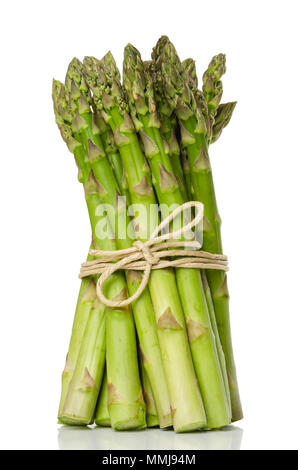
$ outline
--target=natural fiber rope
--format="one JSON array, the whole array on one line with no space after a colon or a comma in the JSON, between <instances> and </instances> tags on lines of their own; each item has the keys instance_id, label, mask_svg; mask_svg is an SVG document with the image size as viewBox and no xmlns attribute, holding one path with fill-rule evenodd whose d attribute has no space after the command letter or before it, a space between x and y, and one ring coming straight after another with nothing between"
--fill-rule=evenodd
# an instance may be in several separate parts
<instances>
[{"instance_id":1,"label":"natural fiber rope","mask_svg":"<svg viewBox=\"0 0 298 470\"><path fill-rule=\"evenodd\" d=\"M205 269L216 269L226 271L228 270L228 263L226 255L216 254L212 254L204 251L200 251L177 249L183 247L201 249L201 244L197 241L181 241L172 239L180 238L194 227L197 227L203 219L203 204L196 201L191 201L181 205L162 221L152 234L149 240L145 242L139 241L134 241L132 248L114 251L90 250L89 254L101 258L90 261L84 262L81 267L79 278L97 274L101 274L97 282L96 290L97 295L101 302L110 307L123 307L128 305L137 299L142 293L147 285L150 275L151 269L163 269L171 267ZM131 270L140 270L144 271L142 280L136 292L130 297L124 300L110 300L105 297L102 290L104 282L114 273L120 269ZM193 208L198 209L197 213L193 219L184 226L178 230L173 232L168 232L162 235L157 235L167 226L180 214L187 209ZM163 240L174 240L166 242Z\"/></svg>"}]
</instances>

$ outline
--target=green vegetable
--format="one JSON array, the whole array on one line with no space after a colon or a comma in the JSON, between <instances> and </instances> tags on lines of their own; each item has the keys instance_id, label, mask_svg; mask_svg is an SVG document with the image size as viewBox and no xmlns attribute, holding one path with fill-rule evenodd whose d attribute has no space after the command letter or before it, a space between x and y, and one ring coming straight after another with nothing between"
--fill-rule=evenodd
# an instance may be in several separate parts
<instances>
[{"instance_id":1,"label":"green vegetable","mask_svg":"<svg viewBox=\"0 0 298 470\"><path fill-rule=\"evenodd\" d=\"M108 309L97 306L97 313L89 318L92 329L87 324L75 371L71 381L61 416L59 416L60 421L68 423L87 424L92 421L101 382L105 360L105 346L107 346L107 365L109 385L113 392L109 398L109 407L112 426L116 429L127 429L137 426L145 426L145 406L140 398L142 393L138 369L135 334L133 320L129 308ZM92 123L88 122L89 99L88 90L83 79L79 88L72 78L70 91L69 82L65 88L58 82L54 81L53 88L53 97L56 120L63 138L74 155L79 169L79 180L84 184L85 196L94 240L97 246L104 250L116 250L117 248L109 222L106 220L108 236L104 238L97 238L97 224L107 217L97 215L97 209L101 202L98 187L90 166L85 145ZM105 284L105 296L111 299L126 297L126 284L122 273L115 273ZM117 388L121 386L121 381L113 382L114 375L113 370L117 369L120 358L125 362L130 363L130 367L127 371L127 382L119 392ZM75 60L75 69L69 68L68 75L76 73L81 65ZM115 347L115 340L123 346L121 350L109 353L110 349ZM117 327L112 338L109 329L113 327L114 322ZM88 380L88 386L81 386L86 376ZM106 319L106 334L105 329L104 313L107 309ZM92 373L89 369L89 362L92 367Z\"/></svg>"},{"instance_id":2,"label":"green vegetable","mask_svg":"<svg viewBox=\"0 0 298 470\"><path fill-rule=\"evenodd\" d=\"M164 37L162 49L156 60L156 66L160 71L168 104L175 111L180 127L181 141L187 150L191 176L191 186L192 196L204 204L204 242L203 249L212 253L222 253L220 226L220 218L218 213L211 168L208 152L208 127L204 116L205 110L200 104L201 96L193 92L194 86L186 79L183 67L173 46L168 39ZM229 382L232 408L232 421L242 419L242 413L233 354L231 336L229 314L229 296L227 288L227 278L224 272L210 269L207 273L208 281L211 291L221 343L224 351ZM225 57L221 54L214 58L204 76L203 96L211 119L216 115L217 109L222 93L220 78L225 69Z\"/></svg>"},{"instance_id":3,"label":"green vegetable","mask_svg":"<svg viewBox=\"0 0 298 470\"><path fill-rule=\"evenodd\" d=\"M105 370L104 376L101 387L95 412L95 416L94 420L96 425L103 427L109 427L111 426L111 422L108 407L108 388L107 371Z\"/></svg>"},{"instance_id":4,"label":"green vegetable","mask_svg":"<svg viewBox=\"0 0 298 470\"><path fill-rule=\"evenodd\" d=\"M181 268L176 270L176 279L185 317L192 357L196 372L207 418L207 426L211 428L221 427L230 423L231 418L228 397L227 397L216 347L209 317L208 309L199 270ZM136 117L142 125L139 130L143 143L146 155L152 174L155 189L161 209L163 219L176 207L185 202L179 189L179 185L175 177L168 151L167 144L160 133L161 119L156 112L156 106L154 88L149 66L143 64L139 53L133 46L129 45L125 48L124 59L123 80L130 107L131 114Z\"/></svg>"},{"instance_id":5,"label":"green vegetable","mask_svg":"<svg viewBox=\"0 0 298 470\"><path fill-rule=\"evenodd\" d=\"M87 425L110 426L116 430L142 429L148 427L173 427L176 432L218 428L242 418L242 414L231 340L227 278L223 271L182 268L155 270L155 259L142 243L149 239L161 221L180 205L191 200L198 200L204 204L203 249L212 253L222 253L221 230L208 151L211 143L217 141L230 120L235 108L236 102L221 103L223 88L221 79L226 70L225 54L215 55L203 75L202 89L200 91L194 59L188 58L181 62L173 45L166 36L161 36L153 50L151 60L143 62L137 49L128 43L124 53L123 82L112 54L108 52L101 60L86 56L82 64L76 57L69 63L64 84L54 79L52 93L56 121L62 137L74 157L78 170L78 180L83 186L92 232L92 249L112 252L137 246L152 268L147 286L139 297L128 306L112 308L102 303L96 295L97 274L82 279L64 371L58 416L59 423L71 425ZM142 281L142 270L115 271L105 282L102 288L105 298L120 302L135 294ZM169 225L169 230L176 230L177 219ZM91 251L87 258L90 262L96 254ZM184 213L183 224L191 214Z\"/></svg>"},{"instance_id":6,"label":"green vegetable","mask_svg":"<svg viewBox=\"0 0 298 470\"><path fill-rule=\"evenodd\" d=\"M120 196L120 190L106 154L107 148L101 139L100 131L92 119L91 107L86 105L81 115L88 126L82 137L88 150L89 163L93 172L97 185L100 203L105 205L115 235L117 248L122 249L132 247L133 239L127 236L124 238L120 236L117 221L124 220L124 227L127 235L134 235L128 233L130 221L126 214L126 204ZM165 427L170 426L172 422L169 398L165 376L158 339L154 313L149 291L147 288L142 294L132 305L133 312L141 349L146 360L144 364L151 384L158 412L160 426ZM131 271L126 274L127 285L130 295L134 294L141 281L141 274L138 272ZM122 161L118 157L117 166L122 168L123 173ZM112 136L108 137L113 145ZM114 154L118 151L114 148ZM81 82L84 78L80 76ZM79 81L79 75L76 80Z\"/></svg>"},{"instance_id":7,"label":"green vegetable","mask_svg":"<svg viewBox=\"0 0 298 470\"><path fill-rule=\"evenodd\" d=\"M155 312L160 343L173 412L173 421L174 429L178 432L187 431L199 428L206 425L205 413L197 384L191 358L183 315L173 271L167 269L160 271L153 271L150 278L149 285L150 292ZM125 101L121 87L114 74L103 63L90 58L85 58L84 63L87 82L93 92L93 96L97 109L101 110L106 121L110 125L125 168L132 204L139 204L144 210L135 211L134 217L136 236L142 240L148 239L151 232L150 222L155 218L155 226L158 221L157 207L152 216L156 202L151 182L150 172L139 144L138 138L132 121L129 115L129 109ZM134 125L138 125L137 119L133 116Z\"/></svg>"}]
</instances>

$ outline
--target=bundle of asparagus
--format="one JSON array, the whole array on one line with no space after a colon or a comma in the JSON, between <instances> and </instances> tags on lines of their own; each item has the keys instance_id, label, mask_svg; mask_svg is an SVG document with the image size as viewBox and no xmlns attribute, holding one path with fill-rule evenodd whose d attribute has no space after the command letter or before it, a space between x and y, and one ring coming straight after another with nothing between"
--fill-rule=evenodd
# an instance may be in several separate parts
<instances>
[{"instance_id":1,"label":"bundle of asparagus","mask_svg":"<svg viewBox=\"0 0 298 470\"><path fill-rule=\"evenodd\" d=\"M65 83L53 80L53 101L56 121L63 139L74 156L78 169L78 179L83 185L90 221L92 236L91 248L109 252L132 247L135 240L147 241L157 226L174 208L190 200L200 201L204 204L203 249L211 253L222 253L220 225L208 152L209 144L217 140L233 114L235 103L220 104L222 93L221 77L225 71L225 57L222 53L213 58L203 76L203 89L199 90L194 60L190 59L181 62L171 42L163 35L153 49L151 61L143 62L139 51L129 44L124 50L123 83L113 57L109 51L101 60L86 56L83 63L74 58L68 67ZM181 268L152 270L147 287L130 305L110 307L100 302L96 294L97 274L84 278L81 283L66 363L62 376L62 389L58 415L59 422L65 424L111 426L116 430L144 428L148 426L173 427L176 432L218 428L242 418L230 333L228 295L226 274L221 270ZM136 269L113 273L104 283L104 297L117 302L135 294L142 281L142 273Z\"/></svg>"}]
</instances>

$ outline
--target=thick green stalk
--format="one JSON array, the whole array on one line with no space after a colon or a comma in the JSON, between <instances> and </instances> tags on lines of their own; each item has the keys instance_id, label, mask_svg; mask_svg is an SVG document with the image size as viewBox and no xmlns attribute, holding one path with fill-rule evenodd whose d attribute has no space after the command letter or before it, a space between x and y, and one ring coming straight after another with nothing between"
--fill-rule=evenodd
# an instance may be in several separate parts
<instances>
[{"instance_id":1,"label":"thick green stalk","mask_svg":"<svg viewBox=\"0 0 298 470\"><path fill-rule=\"evenodd\" d=\"M138 369L133 320L129 308L123 309L107 309L107 349L115 347L114 343L111 339L112 335L110 328L114 331L114 338L124 345L122 352L127 354L127 361L131 361L131 368L127 373L126 379L129 385L117 382L118 390L112 381L113 372L118 366L116 358L117 354L113 351L109 356L113 362L108 363L108 377L109 383L119 394L113 393L109 402L111 408L117 403L117 413L110 412L113 427L122 429L145 425L145 408L140 398L142 393ZM116 246L109 222L105 220L108 232L104 238L98 238L97 231L97 225L107 217L98 216L97 212L101 202L98 193L98 187L90 168L86 150L83 145L85 141L85 130L89 127L75 107L74 94L80 94L79 108L81 113L87 106L87 101L82 94L78 93L76 84L71 82L72 90L65 108L64 103L65 93L60 92L64 87L55 81L53 89L54 108L57 122L61 131L62 136L67 143L69 148L74 154L79 170L79 179L84 184L85 194L92 230L95 242L102 250L115 250ZM91 341L93 337L89 331L90 338L85 337L89 347L82 351L82 357L76 368L84 362L88 362L92 347L94 352L93 361L98 367L96 377L91 377L94 382L94 389L98 393L89 394L79 385L82 379L80 370L74 374L63 410L67 420L74 419L80 424L85 424L92 419L102 377L104 362L101 358L105 354L102 347L103 354L99 354L97 343ZM126 297L126 284L123 276L117 273L110 277L104 287L105 295L110 299ZM100 324L100 315L94 317ZM121 359L126 363L126 356L122 355ZM79 422L77 419L77 415L80 407ZM81 416L83 410L86 416ZM121 336L119 339L120 331L121 324Z\"/></svg>"},{"instance_id":2,"label":"thick green stalk","mask_svg":"<svg viewBox=\"0 0 298 470\"><path fill-rule=\"evenodd\" d=\"M218 61L215 56L209 67L210 71L205 72L204 77L204 83L211 92L213 88L213 93L208 95L204 89L205 94L198 89L198 81L194 59L186 59L182 64L184 77L187 81L193 93L197 103L201 110L206 126L206 133L208 137L208 142L214 142L219 138L224 127L226 127L230 120L236 103L227 103L217 106L221 98L222 86L221 82L218 82L221 76L225 71L225 66L220 65L225 61L225 57L221 54ZM229 390L225 358L220 340L213 303L211 292L205 272L201 270L201 274L211 322L216 341L217 349L226 390ZM186 174L185 179L189 187L189 192L193 194L193 188L191 182L191 177L186 148L182 147L185 154L185 170ZM218 64L215 68L218 73L214 73L214 63ZM213 103L210 108L210 97L213 98ZM227 392L230 404L231 407L230 393Z\"/></svg>"},{"instance_id":3,"label":"thick green stalk","mask_svg":"<svg viewBox=\"0 0 298 470\"><path fill-rule=\"evenodd\" d=\"M188 145L185 141L190 164L193 193L195 199L201 201L204 205L204 238L203 249L212 253L222 253L221 230L220 228L221 222L217 207L216 199L207 143L204 134L199 134L194 132L195 124L192 118L183 122L185 130L194 136L195 142ZM224 272L217 270L207 270L206 272L212 296L220 339L225 356L230 389L232 409L232 420L237 421L243 417L237 381L235 364L233 354L231 334L229 314L229 294L227 284L227 276Z\"/></svg>"},{"instance_id":4,"label":"thick green stalk","mask_svg":"<svg viewBox=\"0 0 298 470\"><path fill-rule=\"evenodd\" d=\"M88 127L81 126L80 136L82 140L88 148L89 154L89 162L95 176L98 188L98 193L101 204L105 206L115 234L117 248L122 249L128 248L132 246L133 240L131 237L134 233L128 233L131 222L127 215L125 203L119 194L119 187L104 150L106 149L106 141L102 142L99 126L96 127L92 119L91 109L86 104L83 108L79 106L79 114ZM143 355L146 359L145 366L153 391L158 410L160 426L165 427L172 425L169 396L163 367L156 328L154 312L148 288L142 294L132 305L136 325ZM129 272L125 274L130 295L134 294L141 281L141 275L137 272ZM119 227L118 221L122 221ZM116 153L115 147L113 152ZM118 161L117 165L120 166Z\"/></svg>"},{"instance_id":5,"label":"thick green stalk","mask_svg":"<svg viewBox=\"0 0 298 470\"><path fill-rule=\"evenodd\" d=\"M186 321L192 356L201 391L207 418L207 425L211 428L224 426L230 423L231 415L214 338L211 326L203 287L199 270L181 268L176 270L176 275L178 287ZM152 172L155 190L162 208L167 207L166 211L170 211L185 202L181 194L172 168L170 159L166 151L159 129L160 123L154 114L156 110L154 92L150 74L142 62L139 52L133 46L128 45L125 50L123 76L124 84L131 108L131 113L136 115L138 120L143 124L140 131L149 165ZM164 212L163 217L168 214Z\"/></svg>"},{"instance_id":6,"label":"thick green stalk","mask_svg":"<svg viewBox=\"0 0 298 470\"><path fill-rule=\"evenodd\" d=\"M96 408L94 420L96 425L103 427L109 427L111 426L111 422L109 414L108 405L108 390L107 371L105 370L104 376L101 387Z\"/></svg>"},{"instance_id":7,"label":"thick green stalk","mask_svg":"<svg viewBox=\"0 0 298 470\"><path fill-rule=\"evenodd\" d=\"M72 329L71 337L64 369L62 375L62 387L58 413L58 416L61 415L70 382L72 378L79 353L85 329L92 306L96 296L95 284L91 278L84 278L81 283Z\"/></svg>"},{"instance_id":8,"label":"thick green stalk","mask_svg":"<svg viewBox=\"0 0 298 470\"><path fill-rule=\"evenodd\" d=\"M159 338L171 401L174 429L178 432L188 431L205 426L206 422L205 414L198 387L190 353L181 305L176 285L174 271L166 269L161 271L153 271L150 277L149 288L155 311ZM126 172L132 203L140 205L134 214L136 233L139 239L147 239L158 222L158 216L155 198L146 162L142 153L134 127L129 117L127 105L123 98L120 84L102 67L101 68L90 59L84 59L88 83L92 89L99 109L103 109L108 123L112 128ZM155 218L155 223L150 227L153 218Z\"/></svg>"},{"instance_id":9,"label":"thick green stalk","mask_svg":"<svg viewBox=\"0 0 298 470\"><path fill-rule=\"evenodd\" d=\"M220 340L216 318L211 292L208 282L205 270L201 270L201 275L206 301L208 306L209 316L212 328L213 333L214 333L218 356L221 367L222 374L229 403L231 409L231 400L230 395L228 378L225 358L222 346Z\"/></svg>"},{"instance_id":10,"label":"thick green stalk","mask_svg":"<svg viewBox=\"0 0 298 470\"><path fill-rule=\"evenodd\" d=\"M202 92L198 88L198 81L195 64L194 60L189 58L183 61L182 65L183 69L183 76L187 81L196 99L197 103L200 107L206 126L206 132L210 139L212 135L212 142L216 140L219 137L222 130L228 123L231 117L235 105L228 103L226 105L220 105L219 108L223 106L223 111L217 111L215 122L211 128L211 121L212 119L208 110L208 106ZM221 366L222 373L229 401L229 405L231 408L231 403L228 382L226 366L225 360L219 336L214 309L211 293L204 270L201 273L206 299L208 306L209 315L215 337L218 355ZM191 182L191 177L190 170L186 148L182 146L183 164L185 179L188 189L188 193L192 195L193 199L193 188Z\"/></svg>"},{"instance_id":11,"label":"thick green stalk","mask_svg":"<svg viewBox=\"0 0 298 470\"><path fill-rule=\"evenodd\" d=\"M206 141L203 135L196 135L197 152L195 157L192 151L189 156L190 160L191 175L195 198L201 201L204 205L205 220L204 221L204 240L203 249L212 253L222 253L222 249L221 232L220 228L221 222L217 207L212 174ZM235 365L233 355L229 314L229 294L227 284L227 277L225 273L215 270L207 270L207 276L212 295L213 302L222 346L225 354L231 397L233 422L243 418L238 388Z\"/></svg>"},{"instance_id":12,"label":"thick green stalk","mask_svg":"<svg viewBox=\"0 0 298 470\"><path fill-rule=\"evenodd\" d=\"M215 336L217 351L219 359L221 366L221 370L225 385L226 392L230 408L231 406L231 402L227 373L225 358L220 340L219 335L213 303L211 292L209 286L206 275L204 270L201 270L201 275L206 299L208 307L209 317L211 322L212 330ZM191 178L189 165L187 155L186 149L182 147L183 165L184 171L187 188L189 194L193 193L192 192L191 185ZM189 197L190 200L194 198Z\"/></svg>"},{"instance_id":13,"label":"thick green stalk","mask_svg":"<svg viewBox=\"0 0 298 470\"><path fill-rule=\"evenodd\" d=\"M119 308L108 309L106 320L106 335L107 349L106 353L108 384L108 406L112 427L117 430L130 429L146 426L145 415L145 408L139 376L134 322L129 307ZM97 225L100 221L97 211L102 202L99 196L98 185L93 175L89 181L90 187L87 188L88 193L86 198L92 229L96 242L101 249L108 251L114 251L118 248L114 239L105 240L107 239L100 240L96 237ZM107 298L121 300L126 298L126 285L125 280L122 274L115 273L104 283L104 292ZM107 219L105 225L108 230L110 225Z\"/></svg>"},{"instance_id":14,"label":"thick green stalk","mask_svg":"<svg viewBox=\"0 0 298 470\"><path fill-rule=\"evenodd\" d=\"M104 354L105 342L102 336L104 332L104 316L105 308L98 304L96 300L93 303L84 332L72 378L69 385L67 395L59 413L59 421L68 424L87 424L92 422L94 410L101 381L104 362ZM84 156L84 150L81 144L75 139L69 126L65 124L63 117L61 115L62 110L60 105L59 98L62 88L60 82L53 82L53 91L54 109L57 123L63 138L66 142L70 150L75 156L79 169L79 181L86 184L88 172L83 166ZM63 91L61 96L63 99Z\"/></svg>"},{"instance_id":15,"label":"thick green stalk","mask_svg":"<svg viewBox=\"0 0 298 470\"><path fill-rule=\"evenodd\" d=\"M92 423L93 416L101 382L105 358L105 306L95 299L86 326L76 365L61 414L59 417L60 421L66 424L86 425Z\"/></svg>"},{"instance_id":16,"label":"thick green stalk","mask_svg":"<svg viewBox=\"0 0 298 470\"><path fill-rule=\"evenodd\" d=\"M142 353L140 350L140 365L144 397L146 405L146 417L147 427L155 427L159 425L159 422L153 394L149 379L146 372L142 355Z\"/></svg>"},{"instance_id":17,"label":"thick green stalk","mask_svg":"<svg viewBox=\"0 0 298 470\"><path fill-rule=\"evenodd\" d=\"M116 429L128 429L145 425L141 386L140 385L135 345L135 334L133 322L129 308L123 309L109 309L107 317L107 340L107 361L107 370L110 394L109 399L109 407L112 425ZM72 117L71 122L74 133L84 146L86 151L89 150L89 139L93 139L97 134L98 152L104 155L97 125L90 111L90 101L88 91L85 86L85 81L82 73L82 65L78 60L74 59L69 66L66 83L69 94L69 113ZM95 218L99 207L103 201L103 195L102 188L95 179L92 174L85 189L87 204L92 228L96 243L104 250L118 249L114 239L112 246L105 239L100 241L97 237L97 224ZM123 378L114 383L114 371L117 370L119 357L125 362L131 363L131 369L126 372L127 384L123 383ZM113 278L112 286L120 285L121 287L116 294L117 298L127 296L123 275L117 274ZM123 345L122 355L119 350L110 351L114 346L111 337ZM85 156L84 166L91 165L88 160L88 165ZM109 164L106 172L110 171ZM104 284L111 284L110 280ZM106 225L109 226L109 220Z\"/></svg>"},{"instance_id":18,"label":"thick green stalk","mask_svg":"<svg viewBox=\"0 0 298 470\"><path fill-rule=\"evenodd\" d=\"M123 322L123 312L119 309L114 311L112 315L107 315L107 342L110 347L107 347L107 364L108 386L108 407L111 420L114 429L121 430L146 427L146 409L139 380L131 380L131 377L139 377L138 363L135 359L137 355L135 332L133 321L129 322ZM129 401L126 397L130 397Z\"/></svg>"},{"instance_id":19,"label":"thick green stalk","mask_svg":"<svg viewBox=\"0 0 298 470\"><path fill-rule=\"evenodd\" d=\"M153 389L158 411L161 428L172 424L169 398L168 393L158 340L153 307L148 288L141 295L132 305L133 311L139 339L144 360L144 365ZM106 158L100 155L99 147L89 141L89 157L94 174L101 189L99 193L103 204L108 204L114 208L114 226L116 238L116 242L119 249L131 248L133 240L129 236L129 221L127 214L125 202L118 196L118 188L112 171ZM134 294L140 284L142 278L140 273L136 271L128 271L126 274L127 283L130 295ZM123 227L119 227L117 220L124 221ZM125 238L119 237L119 233L125 233Z\"/></svg>"},{"instance_id":20,"label":"thick green stalk","mask_svg":"<svg viewBox=\"0 0 298 470\"><path fill-rule=\"evenodd\" d=\"M204 204L204 249L213 253L222 253L222 248L220 230L220 218L218 213L207 144L207 130L203 112L199 102L199 98L192 91L191 87L183 74L183 69L173 45L168 40L163 45L162 52L156 61L156 65L160 68L164 83L165 92L169 105L175 110L180 126L182 144L186 147L190 166L193 197ZM207 274L212 296L221 343L224 351L229 381L232 409L232 421L242 419L242 413L232 347L229 314L229 296L227 288L227 278L224 272L210 269ZM222 54L219 59L212 62L209 73L205 74L204 85L204 97L212 116L216 111L222 92L222 87L219 78L225 69L222 63L223 59Z\"/></svg>"},{"instance_id":21,"label":"thick green stalk","mask_svg":"<svg viewBox=\"0 0 298 470\"><path fill-rule=\"evenodd\" d=\"M100 305L93 303L93 308L90 312L79 351L75 368L68 390L66 398L59 415L60 421L71 424L87 424L92 421L94 410L101 381L103 364L104 351L101 346L100 342L102 338L104 309ZM79 170L79 181L86 185L90 171L84 166L84 151L83 147L74 137L71 128L65 123L64 116L64 102L65 98L64 87L60 82L53 81L53 94L54 108L56 120L62 136L67 144L70 151L74 154ZM97 310L99 314L94 314L93 310ZM103 343L103 348L105 348L105 337ZM94 352L95 356L91 357Z\"/></svg>"}]
</instances>

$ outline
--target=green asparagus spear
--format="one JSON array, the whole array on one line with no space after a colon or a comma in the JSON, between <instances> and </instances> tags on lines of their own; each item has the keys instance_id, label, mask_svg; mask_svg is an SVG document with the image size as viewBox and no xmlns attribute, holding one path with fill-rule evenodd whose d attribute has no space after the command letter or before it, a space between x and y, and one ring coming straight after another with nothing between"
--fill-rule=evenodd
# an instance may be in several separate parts
<instances>
[{"instance_id":1,"label":"green asparagus spear","mask_svg":"<svg viewBox=\"0 0 298 470\"><path fill-rule=\"evenodd\" d=\"M207 418L207 425L211 428L220 427L230 423L231 415L216 347L208 312L208 308L199 271L195 269L176 268L176 275L178 287L186 321L192 356L201 391ZM153 177L155 190L162 208L166 207L170 210L186 202L182 196L171 165L171 161L167 151L167 146L160 133L161 119L157 113L153 83L148 64L143 64L139 53L133 46L129 45L125 48L124 59L123 80L131 111L142 124L140 131L145 151ZM164 212L163 217L168 214Z\"/></svg>"},{"instance_id":2,"label":"green asparagus spear","mask_svg":"<svg viewBox=\"0 0 298 470\"><path fill-rule=\"evenodd\" d=\"M155 62L160 71L163 81L165 93L169 105L175 112L179 121L182 143L187 150L191 174L191 186L194 198L204 203L204 249L213 253L222 253L222 248L220 230L220 219L217 208L211 168L208 152L207 140L208 136L207 128L202 108L199 104L199 99L193 92L188 82L185 78L183 68L174 47L167 38L162 38L162 45L161 52ZM232 346L229 315L229 298L226 274L220 271L208 270L207 275L213 301L221 343L224 351L228 374L232 407L232 421L242 419L242 412L236 375ZM209 72L205 74L203 90L209 113L213 116L216 111L222 92L222 87L219 83L220 74L224 72L223 54L217 59L212 61Z\"/></svg>"},{"instance_id":3,"label":"green asparagus spear","mask_svg":"<svg viewBox=\"0 0 298 470\"><path fill-rule=\"evenodd\" d=\"M59 417L61 415L70 382L72 378L80 349L85 329L92 306L96 296L95 284L92 279L86 278L82 280L80 289L73 323L72 332L65 365L62 375L62 387L59 406L58 415Z\"/></svg>"},{"instance_id":4,"label":"green asparagus spear","mask_svg":"<svg viewBox=\"0 0 298 470\"><path fill-rule=\"evenodd\" d=\"M124 249L132 246L133 239L128 236L129 219L126 214L126 206L119 194L119 189L114 174L104 151L104 145L101 140L100 132L96 126L92 125L92 115L90 107L86 105L81 112L81 116L88 125L85 134L86 146L88 145L89 159L90 164L99 189L98 193L101 203L113 210L108 214L113 221L113 228L116 238L116 244L119 249ZM140 343L143 354L146 359L145 366L153 391L158 411L160 426L165 427L170 426L172 423L169 398L161 356L155 322L153 307L148 289L146 289L138 299L134 302L132 306ZM131 271L126 274L128 288L131 295L134 294L141 281L140 273ZM124 220L125 237L120 237L118 232L119 228L117 224L117 220ZM79 107L79 98L72 97L74 102L77 102ZM77 77L77 86L81 85L80 84Z\"/></svg>"},{"instance_id":5,"label":"green asparagus spear","mask_svg":"<svg viewBox=\"0 0 298 470\"><path fill-rule=\"evenodd\" d=\"M144 62L144 64L149 73L154 85L154 93L156 109L160 117L160 125L159 129L168 153L174 173L178 183L180 192L184 200L188 199L187 191L181 161L182 157L180 147L176 137L176 133L177 123L176 118L173 112L167 104L167 102L164 96L163 87L158 73L156 73L153 60L149 62Z\"/></svg>"},{"instance_id":6,"label":"green asparagus spear","mask_svg":"<svg viewBox=\"0 0 298 470\"><path fill-rule=\"evenodd\" d=\"M153 394L151 386L145 369L144 362L144 356L140 350L140 365L144 397L146 405L146 417L147 427L155 427L159 425L159 422Z\"/></svg>"},{"instance_id":7,"label":"green asparagus spear","mask_svg":"<svg viewBox=\"0 0 298 470\"><path fill-rule=\"evenodd\" d=\"M193 430L206 425L205 414L195 376L188 345L182 310L176 286L174 273L170 270L153 271L150 278L149 287L156 316L159 338L171 401L174 429L179 432ZM135 210L134 217L136 234L139 239L146 240L150 235L150 222L155 217L155 227L158 222L158 212L148 169L144 156L141 150L136 132L128 113L129 109L125 101L121 87L114 74L108 70L105 64L99 62L92 58L85 58L84 63L87 81L93 93L94 101L113 131L115 140L118 147L126 173L132 202L138 205L139 211ZM137 118L133 122L138 126Z\"/></svg>"},{"instance_id":8,"label":"green asparagus spear","mask_svg":"<svg viewBox=\"0 0 298 470\"><path fill-rule=\"evenodd\" d=\"M227 102L229 103L224 103L219 105L216 112L214 120L214 122L212 130L212 138L211 142L214 143L213 142L217 141L221 134L223 129L227 126L230 121L231 118L234 110L237 103L235 102Z\"/></svg>"},{"instance_id":9,"label":"green asparagus spear","mask_svg":"<svg viewBox=\"0 0 298 470\"><path fill-rule=\"evenodd\" d=\"M108 387L107 372L105 369L104 377L102 383L98 400L95 413L95 418L94 420L96 425L103 427L109 427L111 426L111 422L108 407Z\"/></svg>"},{"instance_id":10,"label":"green asparagus spear","mask_svg":"<svg viewBox=\"0 0 298 470\"><path fill-rule=\"evenodd\" d=\"M116 429L127 429L145 425L145 408L142 397L142 393L138 370L136 343L133 320L129 308L107 309L107 360L109 384L113 391L109 405L112 425ZM116 245L108 219L106 223L108 232L105 238L97 238L97 225L105 216L97 216L97 210L101 203L97 183L94 178L88 159L86 149L83 144L86 139L85 133L89 128L87 123L81 115L87 107L88 101L88 89L82 84L80 96L78 110L73 97L78 91L72 82L72 96L66 96L64 86L58 82L54 82L53 89L54 108L57 122L63 138L74 155L79 169L79 180L83 183L89 216L95 243L104 250L116 250ZM92 328L86 329L77 364L63 408L61 421L70 423L87 424L92 420L102 378L105 353L105 323L103 319L103 313L106 309L98 307L98 312L90 320ZM126 285L122 274L115 273L105 284L105 295L109 298L122 298L126 296ZM120 356L124 365L131 364L124 368L127 373L126 384L118 379L116 384L112 382L118 367ZM110 349L115 347L115 340L122 346L109 353ZM97 335L92 334L97 331Z\"/></svg>"}]
</instances>

